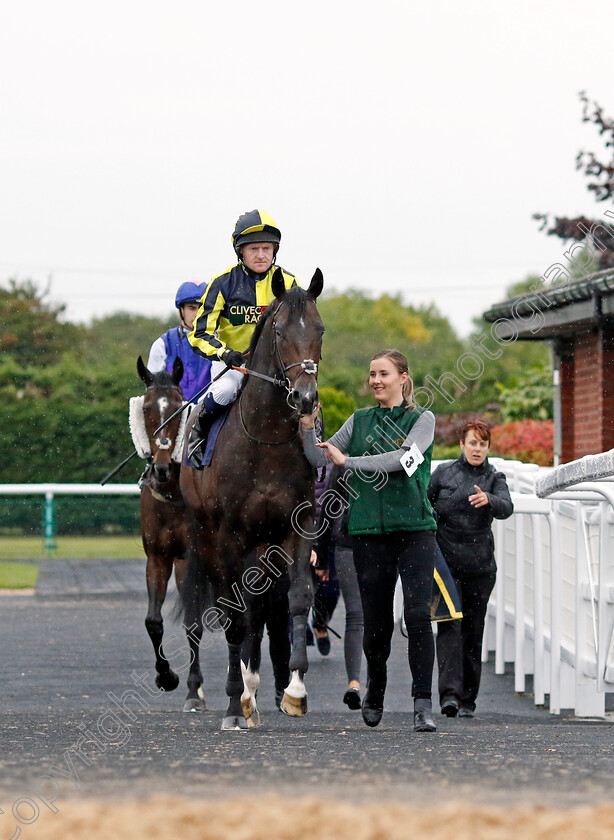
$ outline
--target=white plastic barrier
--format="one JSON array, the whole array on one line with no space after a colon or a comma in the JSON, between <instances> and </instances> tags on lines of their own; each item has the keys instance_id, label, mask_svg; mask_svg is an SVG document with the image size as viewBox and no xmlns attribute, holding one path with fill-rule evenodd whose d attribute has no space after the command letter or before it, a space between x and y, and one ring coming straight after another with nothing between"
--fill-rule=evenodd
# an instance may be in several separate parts
<instances>
[{"instance_id":1,"label":"white plastic barrier","mask_svg":"<svg viewBox=\"0 0 614 840\"><path fill-rule=\"evenodd\" d=\"M563 709L572 709L577 716L603 717L605 713L605 692L614 691L614 657L612 653L612 638L614 625L614 481L584 482L539 500L534 492L535 480L548 474L549 469L491 458L492 463L507 475L515 506L514 516L504 522L496 521L494 526L498 571L497 582L488 610L483 656L494 650L496 673L504 673L506 663L513 662L516 692L525 692L526 675L533 675L533 694L536 705L548 704L551 713L558 714Z\"/></svg>"},{"instance_id":2,"label":"white plastic barrier","mask_svg":"<svg viewBox=\"0 0 614 840\"><path fill-rule=\"evenodd\" d=\"M506 474L514 505L514 514L507 520L494 522L495 552L498 567L497 581L488 606L483 649L483 661L494 651L496 674L504 674L507 662L513 665L515 691L526 692L528 675L533 677L532 692L536 706L547 705L552 715L568 708L581 717L603 717L605 713L605 694L614 690L614 654L612 642L614 627L614 480L603 480L578 484L544 498L538 498L534 491L536 479L542 482L552 469L492 457L489 462ZM402 621L402 594L399 583L395 594L395 620Z\"/></svg>"}]
</instances>

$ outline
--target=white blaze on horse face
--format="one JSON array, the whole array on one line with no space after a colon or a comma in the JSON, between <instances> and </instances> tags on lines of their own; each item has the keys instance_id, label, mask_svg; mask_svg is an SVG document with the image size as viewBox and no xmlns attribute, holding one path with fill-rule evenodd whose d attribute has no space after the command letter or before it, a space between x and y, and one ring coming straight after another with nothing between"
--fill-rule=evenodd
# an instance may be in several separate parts
<instances>
[{"instance_id":1,"label":"white blaze on horse face","mask_svg":"<svg viewBox=\"0 0 614 840\"><path fill-rule=\"evenodd\" d=\"M158 406L160 418L160 425L164 422L166 418L165 414L169 404L168 398L164 397L160 397L157 401L158 402Z\"/></svg>"}]
</instances>

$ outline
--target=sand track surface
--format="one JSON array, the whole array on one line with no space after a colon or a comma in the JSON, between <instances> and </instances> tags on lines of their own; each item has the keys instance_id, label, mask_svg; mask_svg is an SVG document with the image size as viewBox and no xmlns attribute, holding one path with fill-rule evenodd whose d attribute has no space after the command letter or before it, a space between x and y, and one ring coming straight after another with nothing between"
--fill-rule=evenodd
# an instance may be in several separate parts
<instances>
[{"instance_id":1,"label":"sand track surface","mask_svg":"<svg viewBox=\"0 0 614 840\"><path fill-rule=\"evenodd\" d=\"M566 810L547 807L516 807L509 809L469 805L462 803L431 803L423 809L392 802L360 805L327 799L285 799L273 797L191 801L180 797L157 797L149 800L79 800L58 802L59 811L55 816L47 811L34 824L22 827L22 837L32 836L39 840L65 840L71 838L82 840L141 840L175 840L281 840L294 840L299 836L343 840L451 840L550 840L555 837L559 840L610 840L614 834L614 805L606 804Z\"/></svg>"}]
</instances>

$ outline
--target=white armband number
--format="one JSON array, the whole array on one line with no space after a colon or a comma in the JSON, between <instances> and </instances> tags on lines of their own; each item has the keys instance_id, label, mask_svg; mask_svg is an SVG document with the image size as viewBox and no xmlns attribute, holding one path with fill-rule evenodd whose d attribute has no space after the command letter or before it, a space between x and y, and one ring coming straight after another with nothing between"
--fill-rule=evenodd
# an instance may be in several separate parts
<instances>
[{"instance_id":1,"label":"white armband number","mask_svg":"<svg viewBox=\"0 0 614 840\"><path fill-rule=\"evenodd\" d=\"M424 457L420 451L416 443L413 443L409 450L402 455L400 462L407 475L411 477L418 467L424 460Z\"/></svg>"}]
</instances>

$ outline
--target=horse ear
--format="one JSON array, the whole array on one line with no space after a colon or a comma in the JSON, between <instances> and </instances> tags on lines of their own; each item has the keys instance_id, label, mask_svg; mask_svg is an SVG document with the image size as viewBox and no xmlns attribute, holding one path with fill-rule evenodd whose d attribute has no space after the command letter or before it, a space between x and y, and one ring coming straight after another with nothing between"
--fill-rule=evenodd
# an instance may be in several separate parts
<instances>
[{"instance_id":1,"label":"horse ear","mask_svg":"<svg viewBox=\"0 0 614 840\"><path fill-rule=\"evenodd\" d=\"M272 277L271 288L275 298L279 299L283 295L286 290L285 287L285 283L283 277L283 273L281 268L277 267Z\"/></svg>"},{"instance_id":2,"label":"horse ear","mask_svg":"<svg viewBox=\"0 0 614 840\"><path fill-rule=\"evenodd\" d=\"M173 367L172 374L173 381L175 385L179 385L183 377L184 369L183 363L181 357L177 356L174 361Z\"/></svg>"},{"instance_id":3,"label":"horse ear","mask_svg":"<svg viewBox=\"0 0 614 840\"><path fill-rule=\"evenodd\" d=\"M141 379L145 383L148 388L154 378L151 373L145 365L141 356L139 356L137 362L137 370Z\"/></svg>"},{"instance_id":4,"label":"horse ear","mask_svg":"<svg viewBox=\"0 0 614 840\"><path fill-rule=\"evenodd\" d=\"M316 300L322 292L323 286L323 275L320 269L316 268L309 287L307 291L308 295L313 299Z\"/></svg>"}]
</instances>

